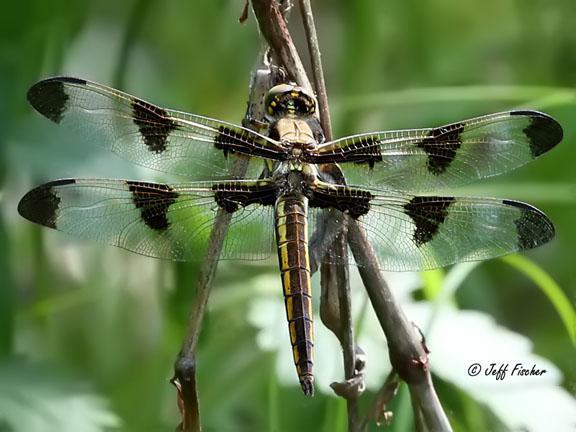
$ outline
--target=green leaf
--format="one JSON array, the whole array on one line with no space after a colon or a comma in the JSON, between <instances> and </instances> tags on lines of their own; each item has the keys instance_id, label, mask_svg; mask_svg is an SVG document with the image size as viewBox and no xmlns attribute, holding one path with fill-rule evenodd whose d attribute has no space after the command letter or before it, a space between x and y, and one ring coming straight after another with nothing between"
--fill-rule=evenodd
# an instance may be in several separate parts
<instances>
[{"instance_id":1,"label":"green leaf","mask_svg":"<svg viewBox=\"0 0 576 432\"><path fill-rule=\"evenodd\" d=\"M468 101L477 102L482 101L531 102L531 108L536 107L540 109L569 104L573 104L576 96L575 91L569 87L550 87L502 85L485 85L471 86L428 87L412 88L401 90L367 94L337 99L332 105L333 110L351 111L358 110L378 109L388 106L431 104Z\"/></svg>"},{"instance_id":2,"label":"green leaf","mask_svg":"<svg viewBox=\"0 0 576 432\"><path fill-rule=\"evenodd\" d=\"M421 274L423 281L423 289L424 297L428 300L433 300L441 293L442 289L443 282L445 277L445 273L444 269L437 269L433 270L427 271Z\"/></svg>"},{"instance_id":3,"label":"green leaf","mask_svg":"<svg viewBox=\"0 0 576 432\"><path fill-rule=\"evenodd\" d=\"M576 344L576 313L569 300L562 290L550 275L532 261L521 255L511 255L502 258L503 261L523 273L535 283L547 297L556 310L562 321L573 343Z\"/></svg>"}]
</instances>

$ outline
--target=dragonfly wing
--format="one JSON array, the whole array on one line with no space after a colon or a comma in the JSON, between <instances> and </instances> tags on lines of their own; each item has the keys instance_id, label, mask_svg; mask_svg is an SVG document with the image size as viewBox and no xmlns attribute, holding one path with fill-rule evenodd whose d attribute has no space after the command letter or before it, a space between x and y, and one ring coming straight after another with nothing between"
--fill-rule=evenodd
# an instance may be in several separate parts
<instances>
[{"instance_id":1,"label":"dragonfly wing","mask_svg":"<svg viewBox=\"0 0 576 432\"><path fill-rule=\"evenodd\" d=\"M318 210L324 207L339 207L339 211L330 213L338 226L347 215L364 230L370 243L375 248L382 270L399 271L419 271L441 267L460 262L483 260L537 247L551 240L554 235L554 226L547 216L539 210L523 202L491 198L423 196L409 196L392 191L371 190L330 185L322 188L310 204Z\"/></svg>"},{"instance_id":2,"label":"dragonfly wing","mask_svg":"<svg viewBox=\"0 0 576 432\"><path fill-rule=\"evenodd\" d=\"M314 163L339 163L350 184L367 184L415 193L459 186L484 178L504 173L527 163L548 151L561 141L563 134L561 126L550 116L536 111L509 111L475 118L437 128L391 131L357 135L336 140L322 145L311 159Z\"/></svg>"},{"instance_id":3,"label":"dragonfly wing","mask_svg":"<svg viewBox=\"0 0 576 432\"><path fill-rule=\"evenodd\" d=\"M121 156L140 165L160 171L190 176L222 177L227 175L230 159L237 155L276 160L285 158L284 149L278 142L245 128L210 118L162 108L118 90L103 85L77 78L55 77L38 82L28 91L28 100L35 109L50 120L76 130Z\"/></svg>"},{"instance_id":4,"label":"dragonfly wing","mask_svg":"<svg viewBox=\"0 0 576 432\"><path fill-rule=\"evenodd\" d=\"M273 185L243 181L207 183L199 182L176 185L123 180L75 179L65 179L46 183L28 192L19 203L18 209L20 214L33 222L86 239L90 239L120 247L147 256L179 261L200 260L204 258L205 248L219 209L232 215L221 258L263 259L271 254L273 247L273 206L269 204L275 200L275 190Z\"/></svg>"}]
</instances>

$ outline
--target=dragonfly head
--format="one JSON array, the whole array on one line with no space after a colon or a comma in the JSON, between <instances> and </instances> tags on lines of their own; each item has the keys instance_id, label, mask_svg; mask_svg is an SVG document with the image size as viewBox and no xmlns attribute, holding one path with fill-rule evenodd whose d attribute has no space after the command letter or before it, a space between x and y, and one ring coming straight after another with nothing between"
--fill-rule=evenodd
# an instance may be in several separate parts
<instances>
[{"instance_id":1,"label":"dragonfly head","mask_svg":"<svg viewBox=\"0 0 576 432\"><path fill-rule=\"evenodd\" d=\"M269 120L276 120L283 117L306 117L314 114L316 107L316 102L315 97L301 87L287 84L281 84L271 88L268 93L265 100L267 116Z\"/></svg>"}]
</instances>

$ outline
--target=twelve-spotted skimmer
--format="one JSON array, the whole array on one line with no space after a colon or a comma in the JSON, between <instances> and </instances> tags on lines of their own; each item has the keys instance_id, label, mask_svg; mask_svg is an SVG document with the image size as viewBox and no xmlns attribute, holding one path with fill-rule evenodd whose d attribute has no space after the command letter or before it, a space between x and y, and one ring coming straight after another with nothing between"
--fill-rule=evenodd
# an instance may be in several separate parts
<instances>
[{"instance_id":1,"label":"twelve-spotted skimmer","mask_svg":"<svg viewBox=\"0 0 576 432\"><path fill-rule=\"evenodd\" d=\"M265 100L269 125L266 134L209 118L161 108L126 93L78 78L58 77L37 82L28 92L28 100L37 111L54 122L92 133L115 153L144 166L176 174L202 173L217 178L224 170L228 161L243 156L259 162L254 180L221 180L168 184L123 180L93 179L61 179L38 186L23 197L17 210L30 221L84 238L94 239L148 256L176 260L201 259L200 246L208 238L218 209L231 213L231 223L221 258L259 258L267 256L277 247L294 360L303 391L308 395L313 394L313 340L308 231L325 210L331 219L351 217L363 227L378 254L382 269L398 271L423 270L471 260L482 260L543 245L554 236L554 227L545 214L528 204L512 200L412 194L456 186L516 168L545 153L561 141L563 133L559 124L546 114L533 111L510 111L483 116L435 128L366 133L326 142L314 113L316 106L315 98L300 88L284 84L271 88ZM380 189L336 183L321 169L322 164L339 164L347 179L368 179Z\"/></svg>"}]
</instances>

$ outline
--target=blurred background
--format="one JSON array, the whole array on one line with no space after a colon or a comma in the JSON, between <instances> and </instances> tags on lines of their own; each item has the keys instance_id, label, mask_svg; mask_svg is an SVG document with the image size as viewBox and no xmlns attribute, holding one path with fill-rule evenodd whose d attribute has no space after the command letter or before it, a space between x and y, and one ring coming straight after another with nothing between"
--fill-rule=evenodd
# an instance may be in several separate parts
<instances>
[{"instance_id":1,"label":"blurred background","mask_svg":"<svg viewBox=\"0 0 576 432\"><path fill-rule=\"evenodd\" d=\"M217 0L205 1L24 0L4 4L0 29L0 431L170 431L179 421L174 389L168 382L195 296L199 263L176 264L154 260L110 247L80 241L33 225L16 214L17 201L32 185L62 177L102 177L161 180L166 176L136 167L38 116L25 102L27 88L42 77L59 74L78 76L114 86L160 105L240 123L245 110L250 72L261 46L254 17L239 25L244 1ZM409 316L426 333L437 390L455 430L576 430L576 373L574 304L576 288L573 251L576 243L576 123L576 11L573 0L486 0L482 2L393 0L313 1L336 136L364 131L435 126L473 116L511 108L534 108L551 114L564 126L565 140L549 154L515 172L469 186L460 193L526 200L546 212L556 224L557 236L549 245L519 256L418 274L392 274L387 277ZM329 383L343 378L341 354L334 336L316 319L318 387L314 399L302 396L291 360L276 259L256 262L226 261L219 266L199 348L198 373L202 419L206 431L346 431L346 406L330 392ZM367 391L360 403L364 413L389 369L386 346L356 273L351 273L357 337L368 356ZM548 370L543 376L497 381L492 377L468 377L467 368L473 363L517 364ZM395 413L390 430L413 430L409 396L403 386L389 408ZM290 23L305 58L299 15L295 10Z\"/></svg>"}]
</instances>

